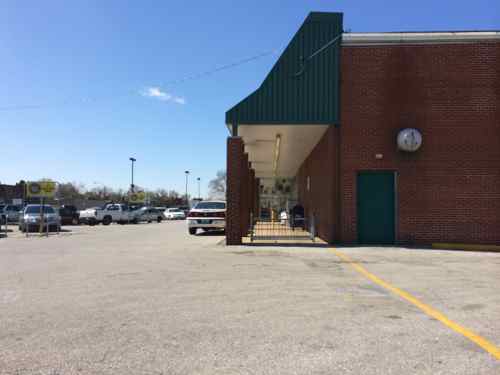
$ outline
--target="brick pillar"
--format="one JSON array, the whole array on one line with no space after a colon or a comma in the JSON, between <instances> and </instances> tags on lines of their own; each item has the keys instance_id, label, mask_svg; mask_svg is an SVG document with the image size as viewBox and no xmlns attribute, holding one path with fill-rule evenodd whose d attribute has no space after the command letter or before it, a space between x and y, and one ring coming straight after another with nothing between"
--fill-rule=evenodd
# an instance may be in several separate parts
<instances>
[{"instance_id":1,"label":"brick pillar","mask_svg":"<svg viewBox=\"0 0 500 375\"><path fill-rule=\"evenodd\" d=\"M241 137L228 137L227 144L227 189L226 198L227 202L226 219L226 245L239 245L242 243L243 207L242 181L244 177L243 163L244 159L244 145Z\"/></svg>"},{"instance_id":2,"label":"brick pillar","mask_svg":"<svg viewBox=\"0 0 500 375\"><path fill-rule=\"evenodd\" d=\"M259 218L260 216L260 180L259 178L255 178L254 185L254 209L256 217Z\"/></svg>"},{"instance_id":3,"label":"brick pillar","mask_svg":"<svg viewBox=\"0 0 500 375\"><path fill-rule=\"evenodd\" d=\"M241 224L241 235L246 236L248 232L249 226L249 201L248 196L249 188L248 183L249 177L248 158L248 154L244 153L241 167L242 175L241 187L242 201L241 213L242 217Z\"/></svg>"}]
</instances>

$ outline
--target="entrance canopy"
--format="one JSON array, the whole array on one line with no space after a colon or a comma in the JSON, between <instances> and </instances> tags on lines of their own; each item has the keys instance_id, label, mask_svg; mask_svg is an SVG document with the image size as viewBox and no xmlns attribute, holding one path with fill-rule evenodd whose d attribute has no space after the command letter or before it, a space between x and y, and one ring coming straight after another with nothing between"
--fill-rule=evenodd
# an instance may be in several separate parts
<instances>
[{"instance_id":1,"label":"entrance canopy","mask_svg":"<svg viewBox=\"0 0 500 375\"><path fill-rule=\"evenodd\" d=\"M329 126L339 124L339 81L340 47L342 32L342 13L332 13L312 12L307 18L258 89L226 112L226 123L233 136L242 136L251 164L257 177L293 177L303 162Z\"/></svg>"},{"instance_id":2,"label":"entrance canopy","mask_svg":"<svg viewBox=\"0 0 500 375\"><path fill-rule=\"evenodd\" d=\"M239 127L239 134L243 139L245 150L248 153L249 161L252 167L255 171L255 176L260 178L281 177L294 177L302 163L324 134L328 126L326 125L312 125L276 125L260 126L244 125Z\"/></svg>"}]
</instances>

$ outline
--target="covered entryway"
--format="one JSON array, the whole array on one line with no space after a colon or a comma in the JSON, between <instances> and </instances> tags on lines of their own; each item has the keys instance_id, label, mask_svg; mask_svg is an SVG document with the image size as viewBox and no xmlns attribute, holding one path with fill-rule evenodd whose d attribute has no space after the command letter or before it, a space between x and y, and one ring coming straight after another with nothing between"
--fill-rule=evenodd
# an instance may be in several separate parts
<instances>
[{"instance_id":1,"label":"covered entryway","mask_svg":"<svg viewBox=\"0 0 500 375\"><path fill-rule=\"evenodd\" d=\"M244 143L249 162L259 180L258 209L252 212L248 235L251 241L290 241L294 240L299 241L309 240L314 241L316 234L314 212L306 212L299 198L296 177L302 163L329 127L325 125L269 125L262 126L240 125L239 131Z\"/></svg>"},{"instance_id":2,"label":"covered entryway","mask_svg":"<svg viewBox=\"0 0 500 375\"><path fill-rule=\"evenodd\" d=\"M395 194L395 173L390 171L366 171L358 173L357 180L357 204L358 242L361 244L393 244L395 240L395 217L396 213Z\"/></svg>"},{"instance_id":3,"label":"covered entryway","mask_svg":"<svg viewBox=\"0 0 500 375\"><path fill-rule=\"evenodd\" d=\"M295 177L278 177L260 178L258 209L252 216L248 235L251 242L268 241L315 241L316 232L315 227L314 216L312 212L306 212L298 196L297 182Z\"/></svg>"},{"instance_id":4,"label":"covered entryway","mask_svg":"<svg viewBox=\"0 0 500 375\"><path fill-rule=\"evenodd\" d=\"M258 89L226 112L226 124L231 134L228 139L227 168L227 217L226 238L228 244L240 244L244 236L252 239L291 240L295 239L315 239L317 222L322 220L324 226L328 225L330 212L320 215L311 203L314 199L302 196L304 181L299 175L305 161L329 129L338 125L339 115L339 88L340 42L342 34L342 13L309 13L309 15ZM332 166L325 159L325 179L315 179L315 191L321 191L321 184L331 185ZM329 196L322 204L329 208L334 196Z\"/></svg>"}]
</instances>

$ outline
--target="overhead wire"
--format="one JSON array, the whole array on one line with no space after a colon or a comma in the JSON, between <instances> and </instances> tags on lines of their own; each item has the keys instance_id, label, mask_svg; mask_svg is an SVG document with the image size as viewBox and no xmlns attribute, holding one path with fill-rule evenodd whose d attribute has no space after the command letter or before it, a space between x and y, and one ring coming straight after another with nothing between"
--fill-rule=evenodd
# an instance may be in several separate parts
<instances>
[{"instance_id":1,"label":"overhead wire","mask_svg":"<svg viewBox=\"0 0 500 375\"><path fill-rule=\"evenodd\" d=\"M161 86L168 87L174 86L189 81L193 81L201 79L226 70L232 69L237 67L279 52L276 49L263 52L231 63L216 67L216 68L185 76L181 78L172 80L166 82ZM30 104L10 105L0 106L0 112L29 110L60 106L70 104L71 100L63 100L63 103L55 104ZM81 99L73 101L73 105L75 103L79 104L92 102L96 101L91 98L81 98Z\"/></svg>"}]
</instances>

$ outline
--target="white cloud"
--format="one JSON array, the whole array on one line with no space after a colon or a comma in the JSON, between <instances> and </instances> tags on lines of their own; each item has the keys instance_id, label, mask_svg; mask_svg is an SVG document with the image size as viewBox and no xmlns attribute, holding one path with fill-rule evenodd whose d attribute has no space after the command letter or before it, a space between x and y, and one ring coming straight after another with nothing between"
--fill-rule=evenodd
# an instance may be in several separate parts
<instances>
[{"instance_id":1,"label":"white cloud","mask_svg":"<svg viewBox=\"0 0 500 375\"><path fill-rule=\"evenodd\" d=\"M140 94L145 97L148 97L157 99L161 101L169 102L173 102L177 104L185 104L186 102L185 98L181 97L178 97L166 92L162 91L161 88L157 87L147 87L146 89L142 90Z\"/></svg>"}]
</instances>

